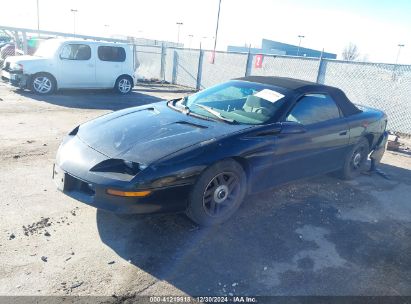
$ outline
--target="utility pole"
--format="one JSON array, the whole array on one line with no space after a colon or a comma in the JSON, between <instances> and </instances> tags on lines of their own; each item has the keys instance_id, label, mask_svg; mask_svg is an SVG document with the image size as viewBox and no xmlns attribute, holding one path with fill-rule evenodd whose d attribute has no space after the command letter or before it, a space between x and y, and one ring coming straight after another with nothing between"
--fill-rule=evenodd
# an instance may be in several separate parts
<instances>
[{"instance_id":1,"label":"utility pole","mask_svg":"<svg viewBox=\"0 0 411 304\"><path fill-rule=\"evenodd\" d=\"M79 11L76 9L71 9L71 11L73 14L73 34L75 37L76 33L76 13Z\"/></svg>"},{"instance_id":2,"label":"utility pole","mask_svg":"<svg viewBox=\"0 0 411 304\"><path fill-rule=\"evenodd\" d=\"M299 56L299 53L301 44L301 40L306 37L303 35L298 35L299 41L297 52L297 56Z\"/></svg>"},{"instance_id":3,"label":"utility pole","mask_svg":"<svg viewBox=\"0 0 411 304\"><path fill-rule=\"evenodd\" d=\"M221 4L221 0L219 0L218 12L217 19L215 35L214 40L213 57L213 61L214 63L215 50L216 52L217 39L219 23L220 13Z\"/></svg>"},{"instance_id":4,"label":"utility pole","mask_svg":"<svg viewBox=\"0 0 411 304\"><path fill-rule=\"evenodd\" d=\"M177 44L179 44L180 40L180 28L183 24L183 22L176 22L176 23L178 27L177 40Z\"/></svg>"},{"instance_id":5,"label":"utility pole","mask_svg":"<svg viewBox=\"0 0 411 304\"><path fill-rule=\"evenodd\" d=\"M397 65L398 63L399 58L401 50L401 48L402 48L406 45L402 44L398 44L398 51L395 64Z\"/></svg>"},{"instance_id":6,"label":"utility pole","mask_svg":"<svg viewBox=\"0 0 411 304\"><path fill-rule=\"evenodd\" d=\"M40 24L39 11L39 0L36 0L37 6L37 29L39 32L40 28Z\"/></svg>"}]
</instances>

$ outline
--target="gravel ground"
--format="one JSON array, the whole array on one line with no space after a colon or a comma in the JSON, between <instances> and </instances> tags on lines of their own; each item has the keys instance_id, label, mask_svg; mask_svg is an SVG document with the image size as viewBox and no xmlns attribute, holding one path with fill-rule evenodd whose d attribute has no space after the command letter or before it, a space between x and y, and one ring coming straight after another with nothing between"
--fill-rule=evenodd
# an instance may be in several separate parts
<instances>
[{"instance_id":1,"label":"gravel ground","mask_svg":"<svg viewBox=\"0 0 411 304\"><path fill-rule=\"evenodd\" d=\"M411 295L411 206L409 196L411 192L411 157L405 153L386 152L380 168L391 179L386 179L379 175L362 176L353 181L345 182L331 176L323 176L290 184L248 197L233 219L222 226L200 230L182 215L140 216L121 217L89 207L68 197L57 191L51 179L52 167L57 148L64 135L80 123L117 109L144 104L187 94L184 89L170 86L152 85L138 86L129 96L119 96L107 91L66 91L47 97L39 97L26 92L14 91L0 84L0 295L182 295L395 295Z\"/></svg>"}]
</instances>

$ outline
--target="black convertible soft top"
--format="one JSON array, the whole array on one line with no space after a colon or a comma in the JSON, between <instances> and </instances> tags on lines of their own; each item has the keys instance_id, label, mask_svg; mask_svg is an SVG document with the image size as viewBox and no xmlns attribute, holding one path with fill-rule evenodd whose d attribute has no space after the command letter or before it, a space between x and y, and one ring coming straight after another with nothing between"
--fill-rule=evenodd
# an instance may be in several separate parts
<instances>
[{"instance_id":1,"label":"black convertible soft top","mask_svg":"<svg viewBox=\"0 0 411 304\"><path fill-rule=\"evenodd\" d=\"M276 86L286 89L290 91L293 91L299 95L303 94L316 93L326 93L330 95L338 105L345 116L348 116L362 112L348 99L348 98L343 91L335 87L324 85L306 81L289 78L278 77L268 76L250 76L234 79L238 80L258 83Z\"/></svg>"}]
</instances>

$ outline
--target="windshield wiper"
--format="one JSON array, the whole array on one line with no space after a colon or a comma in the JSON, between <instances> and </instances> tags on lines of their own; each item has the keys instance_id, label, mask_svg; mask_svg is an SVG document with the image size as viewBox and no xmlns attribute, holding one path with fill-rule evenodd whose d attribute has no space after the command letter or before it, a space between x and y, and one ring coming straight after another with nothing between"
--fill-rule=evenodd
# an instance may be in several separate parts
<instances>
[{"instance_id":1,"label":"windshield wiper","mask_svg":"<svg viewBox=\"0 0 411 304\"><path fill-rule=\"evenodd\" d=\"M231 123L235 123L236 121L232 119L227 118L221 115L221 113L217 111L210 107L201 104L197 104L195 105L203 109L212 114L221 120Z\"/></svg>"}]
</instances>

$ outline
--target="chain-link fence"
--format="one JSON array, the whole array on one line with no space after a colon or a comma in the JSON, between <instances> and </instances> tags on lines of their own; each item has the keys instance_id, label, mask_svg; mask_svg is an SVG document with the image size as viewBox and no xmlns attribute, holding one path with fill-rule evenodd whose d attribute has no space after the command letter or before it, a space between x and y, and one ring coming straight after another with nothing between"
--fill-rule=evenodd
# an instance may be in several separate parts
<instances>
[{"instance_id":1,"label":"chain-link fence","mask_svg":"<svg viewBox=\"0 0 411 304\"><path fill-rule=\"evenodd\" d=\"M3 65L3 63L6 58L10 56L21 55L21 53L17 51L16 50L14 43L8 43L0 48L0 69Z\"/></svg>"},{"instance_id":2,"label":"chain-link fence","mask_svg":"<svg viewBox=\"0 0 411 304\"><path fill-rule=\"evenodd\" d=\"M194 49L185 49L170 47L160 47L136 46L136 52L139 65L136 71L138 78L147 79L156 79L192 88L199 90L230 79L251 75L259 75L289 77L316 82L341 88L354 103L377 108L386 112L389 118L389 129L401 133L411 134L411 65L400 65L343 61L326 59L297 57L277 55L261 55L242 53L216 52ZM261 64L256 64L259 59Z\"/></svg>"},{"instance_id":3,"label":"chain-link fence","mask_svg":"<svg viewBox=\"0 0 411 304\"><path fill-rule=\"evenodd\" d=\"M200 52L186 49L182 49L168 48L166 51L166 57L165 80L171 83L193 88L197 88L197 81L199 74L198 68L199 64Z\"/></svg>"},{"instance_id":4,"label":"chain-link fence","mask_svg":"<svg viewBox=\"0 0 411 304\"><path fill-rule=\"evenodd\" d=\"M254 64L252 64L251 68L250 75L273 76L296 78L298 79L315 82L317 78L320 62L318 59L312 58L297 57L277 56L264 56L261 63L261 67L259 67ZM257 55L252 55L251 63L254 63L255 63Z\"/></svg>"},{"instance_id":5,"label":"chain-link fence","mask_svg":"<svg viewBox=\"0 0 411 304\"><path fill-rule=\"evenodd\" d=\"M135 73L138 79L150 80L157 79L161 79L162 68L162 64L163 48L160 46L152 46L138 45L134 45L135 55L136 73Z\"/></svg>"},{"instance_id":6,"label":"chain-link fence","mask_svg":"<svg viewBox=\"0 0 411 304\"><path fill-rule=\"evenodd\" d=\"M247 62L248 54L235 53L217 52L215 54L211 51L204 51L202 66L202 70L201 81L198 87L200 89L206 88L221 82L231 79L235 78L242 77L246 74Z\"/></svg>"},{"instance_id":7,"label":"chain-link fence","mask_svg":"<svg viewBox=\"0 0 411 304\"><path fill-rule=\"evenodd\" d=\"M411 66L407 65L399 65L372 63L350 62L331 60L322 60L318 81L321 83L341 88L354 103L356 103L381 109L389 116L389 129L404 133L411 134Z\"/></svg>"}]
</instances>

